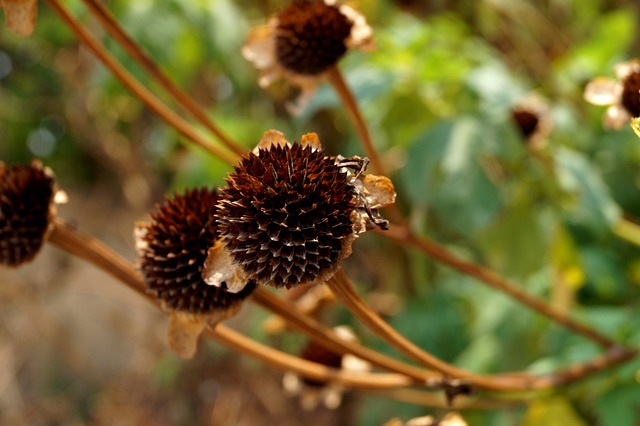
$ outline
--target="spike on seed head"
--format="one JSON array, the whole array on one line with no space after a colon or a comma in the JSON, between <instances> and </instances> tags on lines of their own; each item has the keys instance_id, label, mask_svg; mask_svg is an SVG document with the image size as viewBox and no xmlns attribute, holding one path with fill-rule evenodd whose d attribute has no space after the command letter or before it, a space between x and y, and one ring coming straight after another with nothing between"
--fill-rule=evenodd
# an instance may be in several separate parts
<instances>
[{"instance_id":1,"label":"spike on seed head","mask_svg":"<svg viewBox=\"0 0 640 426\"><path fill-rule=\"evenodd\" d=\"M196 314L210 314L216 312L227 312L238 306L256 287L251 282L240 292L236 294L228 293L223 289L206 284L202 279L201 275L208 248L213 245L217 237L215 222L210 220L212 206L216 203L218 196L214 189L201 188L186 191L182 194L175 194L172 200L168 198L150 214L151 223L140 225L138 229L139 235L138 245L141 271L149 291L162 301L169 309Z\"/></svg>"},{"instance_id":2,"label":"spike on seed head","mask_svg":"<svg viewBox=\"0 0 640 426\"><path fill-rule=\"evenodd\" d=\"M33 259L40 249L51 226L54 213L55 178L52 171L44 166L38 161L34 161L29 165L16 165L10 168L0 161L0 264L14 267Z\"/></svg>"}]
</instances>

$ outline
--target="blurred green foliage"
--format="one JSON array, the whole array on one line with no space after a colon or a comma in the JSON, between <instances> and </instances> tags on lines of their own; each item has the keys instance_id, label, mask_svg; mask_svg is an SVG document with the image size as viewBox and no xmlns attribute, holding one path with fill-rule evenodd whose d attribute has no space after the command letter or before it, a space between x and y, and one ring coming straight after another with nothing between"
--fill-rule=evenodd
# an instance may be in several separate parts
<instances>
[{"instance_id":1,"label":"blurred green foliage","mask_svg":"<svg viewBox=\"0 0 640 426\"><path fill-rule=\"evenodd\" d=\"M640 345L640 248L611 231L623 216L634 222L640 217L640 142L630 128L611 132L601 126L602 108L588 105L581 99L585 84L596 75L611 75L614 64L640 55L639 5L635 0L601 1L387 1L361 0L358 5L375 29L376 52L350 54L341 65L370 125L377 146L393 173L400 205L417 231L465 258L488 266L622 343ZM221 185L229 167L187 144L148 111L84 50L44 4L34 36L22 40L3 30L0 41L0 159L13 164L38 156L55 169L62 183L84 191L101 179L119 187L112 177L141 172L153 187L151 204L168 190L203 184ZM256 85L256 73L239 54L247 30L283 5L285 1L177 0L127 2L115 0L108 5L133 37L149 51L161 68L205 106L217 123L248 149L271 127L283 131L291 141L310 131L317 132L329 152L345 154L362 153L355 134L332 89L324 84L300 117L289 117L283 106L289 92L279 85L264 92ZM482 374L521 369L542 373L591 358L598 348L476 281L409 250L401 251L380 236L362 236L347 264L363 292L383 289L409 298L389 323L421 346L448 361ZM470 425L635 425L640 419L640 360L534 399L521 410L465 413ZM553 129L542 152L529 149L511 119L511 108L532 92L547 100ZM406 419L432 410L363 396L359 401L357 424L377 425L394 416ZM105 45L139 78L154 89L158 87L110 40ZM78 1L72 3L74 12L100 33ZM166 386L178 369L174 364L157 378ZM391 350L363 331L367 344L386 352ZM338 310L332 321L351 318Z\"/></svg>"}]
</instances>

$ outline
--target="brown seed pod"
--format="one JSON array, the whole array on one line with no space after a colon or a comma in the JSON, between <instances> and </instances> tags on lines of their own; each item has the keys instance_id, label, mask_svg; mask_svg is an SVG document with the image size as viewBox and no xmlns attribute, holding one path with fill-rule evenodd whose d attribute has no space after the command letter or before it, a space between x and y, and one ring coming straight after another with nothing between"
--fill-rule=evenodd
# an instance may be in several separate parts
<instances>
[{"instance_id":1,"label":"brown seed pod","mask_svg":"<svg viewBox=\"0 0 640 426\"><path fill-rule=\"evenodd\" d=\"M627 111L631 117L640 117L640 71L634 71L624 78L622 85L623 85L623 89L621 97L621 104Z\"/></svg>"},{"instance_id":2,"label":"brown seed pod","mask_svg":"<svg viewBox=\"0 0 640 426\"><path fill-rule=\"evenodd\" d=\"M52 219L55 213L54 203L55 187L55 178L52 171L42 165L40 161L34 161L29 165L17 165L9 167L0 161L0 265L15 267L21 264L32 260L39 251L52 226Z\"/></svg>"},{"instance_id":3,"label":"brown seed pod","mask_svg":"<svg viewBox=\"0 0 640 426\"><path fill-rule=\"evenodd\" d=\"M346 39L350 36L353 24L346 15L344 15L336 5L329 5L322 1L297 0L293 2L278 15L278 24L276 32L276 56L279 63L284 67L300 74L315 75L321 73L336 63L347 51Z\"/></svg>"},{"instance_id":4,"label":"brown seed pod","mask_svg":"<svg viewBox=\"0 0 640 426\"><path fill-rule=\"evenodd\" d=\"M216 239L216 225L210 219L212 206L216 203L218 196L215 190L201 188L186 191L182 194L175 194L172 200L168 198L151 213L151 223L140 224L137 230L139 234L138 245L141 271L149 291L172 310L187 312L194 314L208 314L218 311L226 311L243 301L255 288L254 284L247 285L243 291L236 294L230 293L221 288L208 285L202 280L201 275L208 248L213 245Z\"/></svg>"},{"instance_id":5,"label":"brown seed pod","mask_svg":"<svg viewBox=\"0 0 640 426\"><path fill-rule=\"evenodd\" d=\"M215 214L220 235L228 251L236 263L241 264L247 275L259 282L281 287L316 281L325 271L332 269L343 256L344 244L353 234L351 215L356 205L356 194L348 179L347 174L336 165L335 159L309 146L295 144L291 147L274 146L270 149L261 149L258 154L251 153L242 160L228 180L228 186L222 190Z\"/></svg>"}]
</instances>

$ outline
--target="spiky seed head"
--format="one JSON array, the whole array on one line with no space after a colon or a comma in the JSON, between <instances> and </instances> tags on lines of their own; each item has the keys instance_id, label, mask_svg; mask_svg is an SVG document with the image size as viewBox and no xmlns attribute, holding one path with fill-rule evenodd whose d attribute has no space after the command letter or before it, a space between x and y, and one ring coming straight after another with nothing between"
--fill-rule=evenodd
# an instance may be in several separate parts
<instances>
[{"instance_id":1,"label":"spiky seed head","mask_svg":"<svg viewBox=\"0 0 640 426\"><path fill-rule=\"evenodd\" d=\"M212 207L216 204L218 197L216 190L204 188L188 190L181 194L175 193L173 199L166 198L164 202L156 206L156 210L150 214L151 222L138 225L138 245L141 271L149 291L173 310L199 314L207 314L218 311L224 311L236 306L252 292L256 285L250 283L239 293L228 293L224 289L206 284L202 279L201 275L208 248L213 245L216 239L216 227L214 222L210 220Z\"/></svg>"},{"instance_id":2,"label":"spiky seed head","mask_svg":"<svg viewBox=\"0 0 640 426\"><path fill-rule=\"evenodd\" d=\"M523 136L527 138L531 137L536 131L538 127L539 121L538 115L531 111L524 109L513 109L512 112L512 117L517 127Z\"/></svg>"},{"instance_id":3,"label":"spiky seed head","mask_svg":"<svg viewBox=\"0 0 640 426\"><path fill-rule=\"evenodd\" d=\"M10 167L0 161L0 264L13 267L32 260L41 248L47 234L50 229L54 212L55 179L52 171L44 166L38 161L34 161L29 165L17 165Z\"/></svg>"},{"instance_id":4,"label":"spiky seed head","mask_svg":"<svg viewBox=\"0 0 640 426\"><path fill-rule=\"evenodd\" d=\"M623 89L621 97L621 104L629 113L631 117L640 117L640 71L633 71L623 81Z\"/></svg>"},{"instance_id":5,"label":"spiky seed head","mask_svg":"<svg viewBox=\"0 0 640 426\"><path fill-rule=\"evenodd\" d=\"M259 283L288 288L295 285L320 281L335 272L341 259L347 255L354 236L352 217L356 204L356 194L346 171L337 165L334 157L326 156L322 150L306 144L280 145L276 144L245 156L229 177L227 187L223 188L215 212L215 218L221 240L235 263L240 265L247 276Z\"/></svg>"},{"instance_id":6,"label":"spiky seed head","mask_svg":"<svg viewBox=\"0 0 640 426\"><path fill-rule=\"evenodd\" d=\"M277 59L282 67L304 75L313 75L320 74L336 63L347 51L347 40L351 33L353 22L342 12L338 6L315 0L295 0L278 15L278 23L275 42Z\"/></svg>"}]
</instances>

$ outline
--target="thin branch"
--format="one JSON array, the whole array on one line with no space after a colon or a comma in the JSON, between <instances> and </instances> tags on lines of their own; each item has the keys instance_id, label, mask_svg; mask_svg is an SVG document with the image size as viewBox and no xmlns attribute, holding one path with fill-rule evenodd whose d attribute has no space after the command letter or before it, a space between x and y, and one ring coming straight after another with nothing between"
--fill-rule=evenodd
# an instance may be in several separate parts
<instances>
[{"instance_id":1,"label":"thin branch","mask_svg":"<svg viewBox=\"0 0 640 426\"><path fill-rule=\"evenodd\" d=\"M614 234L623 239L635 245L640 247L640 226L633 222L627 219L622 218L614 224L612 230Z\"/></svg>"},{"instance_id":2,"label":"thin branch","mask_svg":"<svg viewBox=\"0 0 640 426\"><path fill-rule=\"evenodd\" d=\"M366 153L370 160L375 173L384 175L384 170L378 154L375 148L369 131L365 121L361 113L356 100L346 83L338 67L333 65L328 72L328 78L346 109L355 126Z\"/></svg>"},{"instance_id":3,"label":"thin branch","mask_svg":"<svg viewBox=\"0 0 640 426\"><path fill-rule=\"evenodd\" d=\"M258 343L230 329L219 323L214 329L208 328L207 334L232 349L263 361L268 364L283 371L290 371L315 380L341 383L353 388L383 389L406 386L416 383L412 379L401 374L389 373L361 373L332 368L296 357ZM53 228L48 241L60 248L76 256L85 260L119 280L157 306L160 305L145 291L145 286L139 274L131 264L98 240L77 230L72 226L59 219L55 219Z\"/></svg>"},{"instance_id":4,"label":"thin branch","mask_svg":"<svg viewBox=\"0 0 640 426\"><path fill-rule=\"evenodd\" d=\"M369 394L410 404L430 407L435 408L461 410L490 410L510 408L517 408L523 405L524 401L499 399L487 397L470 397L460 396L455 398L452 404L449 404L445 396L440 392L431 392L407 388L399 388L380 391L368 391Z\"/></svg>"},{"instance_id":5,"label":"thin branch","mask_svg":"<svg viewBox=\"0 0 640 426\"><path fill-rule=\"evenodd\" d=\"M377 374L349 373L306 361L292 363L297 357L281 353L228 330L219 324L212 334L235 349L260 359L279 369L286 371L294 371L306 377L326 381L335 380L352 387L363 387L368 389L407 386L415 383L417 377L406 376L402 374ZM449 365L429 355L427 358L447 376L465 379L481 388L499 391L541 390L574 382L594 373L627 361L637 356L637 349L612 348L606 354L598 356L588 362L572 365L563 370L538 377L532 377L526 373L515 373L493 376L479 376ZM97 239L80 232L70 225L59 219L55 219L48 241L62 249L87 261L116 278L157 306L159 305L147 292L139 274L132 265ZM332 280L332 290L336 290L340 295L351 293L353 289L343 272L339 272L336 281ZM374 329L382 323L394 333L398 334L371 311L364 316L373 316ZM413 346L412 353L417 352L423 360L425 352L408 341ZM360 349L355 349L349 345L342 345L344 349L357 354ZM347 297L352 298L359 304L365 304L356 294ZM399 367L408 371L407 367ZM428 385L429 380L424 381Z\"/></svg>"},{"instance_id":6,"label":"thin branch","mask_svg":"<svg viewBox=\"0 0 640 426\"><path fill-rule=\"evenodd\" d=\"M200 105L191 97L172 82L162 71L156 64L152 58L127 34L105 5L100 0L83 0L89 10L102 24L107 31L123 48L127 53L151 75L179 104L220 140L228 149L241 156L247 151L218 128Z\"/></svg>"},{"instance_id":7,"label":"thin branch","mask_svg":"<svg viewBox=\"0 0 640 426\"><path fill-rule=\"evenodd\" d=\"M406 375L421 383L427 381L441 379L443 375L427 371L421 368L407 364L386 356L356 343L343 340L337 337L334 332L309 316L300 312L293 303L280 299L268 291L258 287L253 293L252 300L259 305L280 316L292 327L300 330L307 334L311 339L316 341L331 350L342 354L349 353L379 367L398 373Z\"/></svg>"},{"instance_id":8,"label":"thin branch","mask_svg":"<svg viewBox=\"0 0 640 426\"><path fill-rule=\"evenodd\" d=\"M213 329L207 329L207 333L230 348L237 351L261 360L282 371L291 371L315 380L328 381L344 384L352 388L379 389L402 387L412 384L412 380L404 375L392 373L358 373L332 368L296 357L282 352L252 340L235 332L230 329L219 324Z\"/></svg>"},{"instance_id":9,"label":"thin branch","mask_svg":"<svg viewBox=\"0 0 640 426\"><path fill-rule=\"evenodd\" d=\"M437 244L424 238L417 237L408 227L400 226L392 226L389 230L380 234L402 243L411 245L439 261L465 274L473 277L508 295L519 302L544 315L571 330L582 335L606 348L618 347L618 343L588 326L578 322L550 306L544 300L528 294L506 279L489 269L470 262L464 261Z\"/></svg>"},{"instance_id":10,"label":"thin branch","mask_svg":"<svg viewBox=\"0 0 640 426\"><path fill-rule=\"evenodd\" d=\"M128 89L132 92L153 111L170 125L187 138L213 155L230 164L235 164L237 157L229 152L211 144L186 121L172 111L119 64L104 48L70 13L58 0L47 0L50 5L60 16L74 32L80 41L98 57Z\"/></svg>"},{"instance_id":11,"label":"thin branch","mask_svg":"<svg viewBox=\"0 0 640 426\"><path fill-rule=\"evenodd\" d=\"M339 270L327 283L334 294L353 314L361 320L363 324L398 350L416 361L445 375L469 380L479 387L491 390L500 391L510 390L522 386L521 382L524 378L499 377L491 378L480 376L451 365L439 359L416 345L400 334L381 318L366 303L356 292L343 270Z\"/></svg>"}]
</instances>

